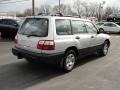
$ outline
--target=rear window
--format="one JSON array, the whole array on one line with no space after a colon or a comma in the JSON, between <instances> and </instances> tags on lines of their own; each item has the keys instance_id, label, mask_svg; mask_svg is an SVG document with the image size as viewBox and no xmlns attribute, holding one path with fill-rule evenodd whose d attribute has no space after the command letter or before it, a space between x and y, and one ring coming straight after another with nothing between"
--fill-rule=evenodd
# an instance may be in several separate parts
<instances>
[{"instance_id":1,"label":"rear window","mask_svg":"<svg viewBox=\"0 0 120 90\"><path fill-rule=\"evenodd\" d=\"M29 18L27 19L26 19L24 23L22 25L19 31L18 32L19 34L30 35L42 37L46 37L48 34L48 19L40 18Z\"/></svg>"}]
</instances>

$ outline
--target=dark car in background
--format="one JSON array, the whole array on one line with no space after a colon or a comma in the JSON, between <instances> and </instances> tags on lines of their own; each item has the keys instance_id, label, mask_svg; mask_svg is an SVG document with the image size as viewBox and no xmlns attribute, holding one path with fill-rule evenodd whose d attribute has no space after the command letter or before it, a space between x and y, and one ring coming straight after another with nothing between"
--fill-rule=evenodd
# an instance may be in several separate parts
<instances>
[{"instance_id":1,"label":"dark car in background","mask_svg":"<svg viewBox=\"0 0 120 90\"><path fill-rule=\"evenodd\" d=\"M1 38L14 38L17 32L19 27L19 23L15 20L11 19L0 19L0 28Z\"/></svg>"},{"instance_id":2,"label":"dark car in background","mask_svg":"<svg viewBox=\"0 0 120 90\"><path fill-rule=\"evenodd\" d=\"M107 17L107 21L116 21L114 22L119 21L120 21L120 14L112 14Z\"/></svg>"}]
</instances>

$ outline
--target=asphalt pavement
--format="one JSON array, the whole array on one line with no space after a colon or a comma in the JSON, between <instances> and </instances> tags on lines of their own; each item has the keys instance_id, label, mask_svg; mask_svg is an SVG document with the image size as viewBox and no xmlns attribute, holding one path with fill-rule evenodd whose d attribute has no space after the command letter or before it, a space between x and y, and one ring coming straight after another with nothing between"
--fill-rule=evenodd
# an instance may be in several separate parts
<instances>
[{"instance_id":1,"label":"asphalt pavement","mask_svg":"<svg viewBox=\"0 0 120 90\"><path fill-rule=\"evenodd\" d=\"M120 73L120 35L111 35L111 45L107 56L103 57L99 57L98 55L92 55L82 58L77 65L73 71L69 73L65 73L60 70L54 66L42 64L31 64L24 60L25 59L19 60L14 56L13 56L11 52L11 48L14 46L14 42L13 41L5 40L0 41L0 90L120 90L120 77L119 79Z\"/></svg>"}]
</instances>

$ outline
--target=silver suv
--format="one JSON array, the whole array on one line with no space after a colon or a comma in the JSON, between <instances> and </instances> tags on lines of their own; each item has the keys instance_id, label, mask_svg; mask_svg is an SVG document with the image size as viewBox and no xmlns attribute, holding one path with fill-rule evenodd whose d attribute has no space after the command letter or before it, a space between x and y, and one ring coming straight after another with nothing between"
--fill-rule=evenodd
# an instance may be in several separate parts
<instances>
[{"instance_id":1,"label":"silver suv","mask_svg":"<svg viewBox=\"0 0 120 90\"><path fill-rule=\"evenodd\" d=\"M34 62L35 60L46 61L52 61L56 62L66 71L70 71L74 68L76 61L80 56L93 53L93 52L97 52L101 55L104 56L107 54L109 46L110 46L110 39L109 41L110 36L105 34L101 33L100 32L91 21L78 18L69 17L53 16L34 16L30 17L27 17L21 26L15 38L15 40L16 44L14 48L12 48L12 53L18 57L18 59L26 58L25 59L30 62Z\"/></svg>"}]
</instances>

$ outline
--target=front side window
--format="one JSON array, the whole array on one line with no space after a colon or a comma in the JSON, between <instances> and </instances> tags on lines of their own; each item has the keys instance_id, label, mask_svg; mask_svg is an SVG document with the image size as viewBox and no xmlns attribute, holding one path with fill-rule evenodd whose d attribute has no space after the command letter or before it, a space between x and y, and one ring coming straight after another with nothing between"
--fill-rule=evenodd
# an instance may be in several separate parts
<instances>
[{"instance_id":1,"label":"front side window","mask_svg":"<svg viewBox=\"0 0 120 90\"><path fill-rule=\"evenodd\" d=\"M72 25L73 33L74 34L87 33L87 31L86 31L84 22L80 21L72 21Z\"/></svg>"},{"instance_id":2,"label":"front side window","mask_svg":"<svg viewBox=\"0 0 120 90\"><path fill-rule=\"evenodd\" d=\"M17 32L20 34L28 35L32 35L42 37L44 37L48 35L48 19L38 18L29 18L25 20L25 21L22 25L19 31Z\"/></svg>"},{"instance_id":3,"label":"front side window","mask_svg":"<svg viewBox=\"0 0 120 90\"><path fill-rule=\"evenodd\" d=\"M88 33L93 33L97 34L97 30L95 26L90 22L85 22L86 28Z\"/></svg>"},{"instance_id":4,"label":"front side window","mask_svg":"<svg viewBox=\"0 0 120 90\"><path fill-rule=\"evenodd\" d=\"M56 27L56 31L57 35L70 35L71 33L71 29L70 20L58 19L56 21L55 19Z\"/></svg>"}]
</instances>

